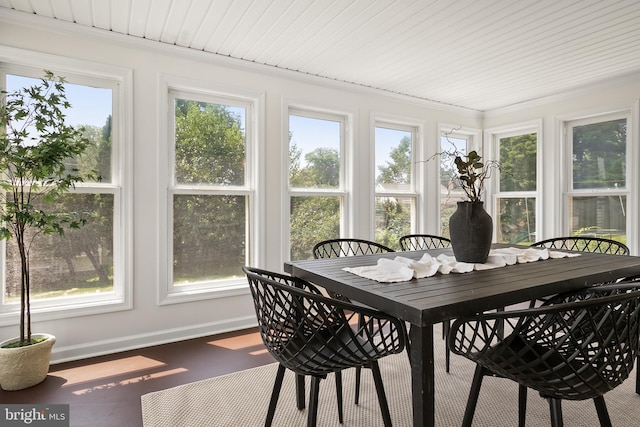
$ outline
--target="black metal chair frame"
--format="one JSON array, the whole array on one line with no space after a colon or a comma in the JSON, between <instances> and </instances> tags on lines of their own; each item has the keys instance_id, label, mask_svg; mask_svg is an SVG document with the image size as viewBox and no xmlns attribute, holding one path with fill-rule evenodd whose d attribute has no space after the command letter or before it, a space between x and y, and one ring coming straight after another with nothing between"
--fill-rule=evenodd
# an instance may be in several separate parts
<instances>
[{"instance_id":1,"label":"black metal chair frame","mask_svg":"<svg viewBox=\"0 0 640 427\"><path fill-rule=\"evenodd\" d=\"M580 236L572 236L568 237L560 237L552 238L533 243L531 247L543 247L551 249L571 250L575 251L605 253L628 256L630 252L629 248L624 244L620 242L611 239L594 237ZM640 395L640 368L636 373L636 385L635 392ZM637 365L640 365L640 354L637 360Z\"/></svg>"},{"instance_id":2,"label":"black metal chair frame","mask_svg":"<svg viewBox=\"0 0 640 427\"><path fill-rule=\"evenodd\" d=\"M533 247L543 247L551 249L567 250L596 253L606 253L620 255L630 255L629 248L622 243L611 239L592 237L570 236L568 237L560 237L552 238L536 242L530 245Z\"/></svg>"},{"instance_id":3,"label":"black metal chair frame","mask_svg":"<svg viewBox=\"0 0 640 427\"><path fill-rule=\"evenodd\" d=\"M511 379L519 384L519 426L524 426L527 388L535 389L549 402L552 427L563 426L561 403L562 399L577 400L594 399L601 426L611 426L603 395L623 382L632 371L640 343L640 285L632 282L595 286L582 291L558 295L538 306L526 309L485 313L458 319L451 325L450 346L453 352L475 362L476 367L462 426L471 426L483 376L492 375Z\"/></svg>"},{"instance_id":4,"label":"black metal chair frame","mask_svg":"<svg viewBox=\"0 0 640 427\"><path fill-rule=\"evenodd\" d=\"M394 250L386 246L379 243L367 240L354 238L340 238L338 239L331 239L322 241L315 244L312 251L314 258L333 258L345 256L350 256L367 255L381 253L394 252Z\"/></svg>"},{"instance_id":5,"label":"black metal chair frame","mask_svg":"<svg viewBox=\"0 0 640 427\"><path fill-rule=\"evenodd\" d=\"M357 256L393 252L393 249L379 243L363 239L355 238L340 238L321 241L315 244L312 250L313 255L315 259L328 258L334 258L348 256ZM357 367L356 372L355 397L355 404L359 403L360 386L361 376L361 368ZM355 301L352 301L340 294L327 290L327 294L333 298L348 302L364 307L368 307Z\"/></svg>"},{"instance_id":6,"label":"black metal chair frame","mask_svg":"<svg viewBox=\"0 0 640 427\"><path fill-rule=\"evenodd\" d=\"M411 235L406 235L399 238L399 244L403 251L410 251L434 249L451 247L451 242L448 238L441 236L426 234L409 234Z\"/></svg>"},{"instance_id":7,"label":"black metal chair frame","mask_svg":"<svg viewBox=\"0 0 640 427\"><path fill-rule=\"evenodd\" d=\"M319 388L320 381L330 373L339 374L342 370L353 367L369 367L372 372L385 426L391 426L391 419L377 360L403 351L405 344L404 322L378 311L323 296L315 286L301 279L254 268L244 267L253 298L261 337L267 349L279 363L278 370L265 423L266 427L272 423L285 371L289 369L297 374L298 379L308 375L312 378L309 402L308 427L316 426ZM339 397L339 420L342 424L341 398Z\"/></svg>"},{"instance_id":8,"label":"black metal chair frame","mask_svg":"<svg viewBox=\"0 0 640 427\"><path fill-rule=\"evenodd\" d=\"M399 242L400 246L403 251L413 251L434 249L451 247L451 240L446 237L428 234L410 234L399 237ZM450 351L448 347L448 338L450 326L450 319L449 319L442 322L442 337L445 341L445 368L447 373L450 372Z\"/></svg>"}]
</instances>

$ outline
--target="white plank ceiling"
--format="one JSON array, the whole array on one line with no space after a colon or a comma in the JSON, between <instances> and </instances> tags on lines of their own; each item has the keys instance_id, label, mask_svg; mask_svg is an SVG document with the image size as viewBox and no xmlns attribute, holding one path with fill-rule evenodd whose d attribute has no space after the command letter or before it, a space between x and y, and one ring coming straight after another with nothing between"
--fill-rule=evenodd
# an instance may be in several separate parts
<instances>
[{"instance_id":1,"label":"white plank ceiling","mask_svg":"<svg viewBox=\"0 0 640 427\"><path fill-rule=\"evenodd\" d=\"M79 25L244 60L457 106L486 111L552 95L640 72L640 0L0 0L0 14L10 9L74 23Z\"/></svg>"}]
</instances>

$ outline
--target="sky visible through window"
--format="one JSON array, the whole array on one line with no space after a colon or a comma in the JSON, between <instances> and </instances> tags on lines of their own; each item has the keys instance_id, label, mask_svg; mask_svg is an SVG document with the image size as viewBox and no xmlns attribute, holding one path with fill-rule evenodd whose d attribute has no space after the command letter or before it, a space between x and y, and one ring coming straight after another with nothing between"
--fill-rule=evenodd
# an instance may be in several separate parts
<instances>
[{"instance_id":1,"label":"sky visible through window","mask_svg":"<svg viewBox=\"0 0 640 427\"><path fill-rule=\"evenodd\" d=\"M67 123L74 126L79 125L87 125L101 127L105 125L107 118L112 112L112 93L111 89L98 88L68 83L65 83L65 90L67 98L73 108L65 110L66 119ZM7 74L7 92L13 92L21 88L35 85L39 83L41 79L11 75Z\"/></svg>"}]
</instances>

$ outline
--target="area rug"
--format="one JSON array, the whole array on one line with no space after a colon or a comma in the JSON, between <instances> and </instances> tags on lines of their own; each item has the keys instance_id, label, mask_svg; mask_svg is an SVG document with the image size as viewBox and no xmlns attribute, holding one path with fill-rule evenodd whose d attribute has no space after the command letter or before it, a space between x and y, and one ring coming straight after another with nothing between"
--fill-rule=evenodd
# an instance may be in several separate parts
<instances>
[{"instance_id":1,"label":"area rug","mask_svg":"<svg viewBox=\"0 0 640 427\"><path fill-rule=\"evenodd\" d=\"M263 426L277 367L276 363L265 366L146 394L141 398L144 427L256 427ZM475 365L463 358L452 355L450 374L444 370L444 345L437 330L435 331L436 425L448 427L460 426ZM485 377L474 419L473 427L517 426L517 384L509 380ZM394 427L412 427L410 372L408 355L404 352L381 360L380 365ZM375 427L383 425L371 372L363 369L359 406L353 403L354 393L355 371L351 369L343 372L344 414L344 427ZM635 372L622 385L604 395L614 427L640 426L640 396L635 393ZM285 377L273 424L274 427L306 426L307 411L296 409L294 375L288 371ZM564 427L586 427L599 426L593 400L579 402L563 401ZM318 427L339 426L333 375L321 382L318 416ZM550 425L548 404L536 392L529 390L526 425L534 427ZM310 387L307 379L307 394Z\"/></svg>"}]
</instances>

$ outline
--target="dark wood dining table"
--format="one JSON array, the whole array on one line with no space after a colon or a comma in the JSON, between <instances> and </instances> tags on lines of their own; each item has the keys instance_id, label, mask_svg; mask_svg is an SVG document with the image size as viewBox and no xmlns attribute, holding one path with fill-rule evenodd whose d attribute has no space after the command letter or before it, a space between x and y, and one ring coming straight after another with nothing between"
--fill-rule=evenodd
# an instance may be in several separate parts
<instances>
[{"instance_id":1,"label":"dark wood dining table","mask_svg":"<svg viewBox=\"0 0 640 427\"><path fill-rule=\"evenodd\" d=\"M451 249L438 249L425 251L397 252L382 254L335 258L294 261L285 263L284 270L294 276L304 279L359 302L373 307L410 323L409 331L413 405L413 426L435 426L434 342L433 325L445 320L484 311L508 306L561 292L574 290L625 277L640 275L640 257L592 253L582 253L575 257L557 258L459 274L439 274L425 278L393 283L383 283L361 277L342 269L346 267L376 265L379 259L401 256L418 260L426 251L433 256L443 253L452 255ZM494 248L509 246L496 244Z\"/></svg>"}]
</instances>

